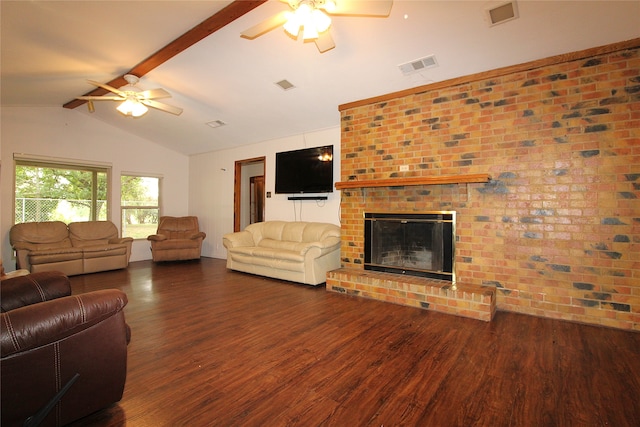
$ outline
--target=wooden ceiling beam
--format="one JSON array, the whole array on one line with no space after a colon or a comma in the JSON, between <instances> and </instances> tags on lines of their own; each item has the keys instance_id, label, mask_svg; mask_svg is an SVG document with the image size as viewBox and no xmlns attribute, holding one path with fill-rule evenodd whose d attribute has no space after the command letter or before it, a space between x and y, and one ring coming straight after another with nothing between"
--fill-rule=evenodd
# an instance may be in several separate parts
<instances>
[{"instance_id":1,"label":"wooden ceiling beam","mask_svg":"<svg viewBox=\"0 0 640 427\"><path fill-rule=\"evenodd\" d=\"M267 1L268 0L236 0L231 3L216 13L182 35L144 60L129 71L105 84L117 88L128 84L124 78L125 74L132 74L138 77L142 77L152 70L190 47L196 43L217 31ZM88 102L84 100L75 99L63 105L64 108L73 109ZM83 95L86 96L101 96L111 92L99 87Z\"/></svg>"}]
</instances>

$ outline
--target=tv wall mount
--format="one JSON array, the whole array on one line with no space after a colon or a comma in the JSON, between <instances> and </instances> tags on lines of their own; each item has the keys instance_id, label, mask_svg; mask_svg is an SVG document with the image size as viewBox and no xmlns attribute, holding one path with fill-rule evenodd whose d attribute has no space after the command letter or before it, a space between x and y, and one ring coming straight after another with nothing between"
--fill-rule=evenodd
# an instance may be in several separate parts
<instances>
[{"instance_id":1,"label":"tv wall mount","mask_svg":"<svg viewBox=\"0 0 640 427\"><path fill-rule=\"evenodd\" d=\"M326 200L329 198L326 196L289 196L288 199L289 200L297 201L298 200Z\"/></svg>"}]
</instances>

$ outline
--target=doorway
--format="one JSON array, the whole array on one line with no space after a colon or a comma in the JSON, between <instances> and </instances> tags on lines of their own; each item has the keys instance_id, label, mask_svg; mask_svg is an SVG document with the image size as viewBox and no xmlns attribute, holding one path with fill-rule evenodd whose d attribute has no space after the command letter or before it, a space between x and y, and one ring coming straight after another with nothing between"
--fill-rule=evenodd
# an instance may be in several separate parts
<instances>
[{"instance_id":1,"label":"doorway","mask_svg":"<svg viewBox=\"0 0 640 427\"><path fill-rule=\"evenodd\" d=\"M234 171L234 231L241 231L251 223L264 221L265 195L265 157L254 158L236 161Z\"/></svg>"},{"instance_id":2,"label":"doorway","mask_svg":"<svg viewBox=\"0 0 640 427\"><path fill-rule=\"evenodd\" d=\"M264 175L260 176L254 176L250 177L250 223L264 222Z\"/></svg>"}]
</instances>

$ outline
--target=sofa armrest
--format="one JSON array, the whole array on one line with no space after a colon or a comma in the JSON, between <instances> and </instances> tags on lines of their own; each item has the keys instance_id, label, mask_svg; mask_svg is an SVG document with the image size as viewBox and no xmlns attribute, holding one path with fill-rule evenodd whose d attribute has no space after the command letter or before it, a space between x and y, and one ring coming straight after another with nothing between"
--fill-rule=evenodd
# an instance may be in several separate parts
<instances>
[{"instance_id":1,"label":"sofa armrest","mask_svg":"<svg viewBox=\"0 0 640 427\"><path fill-rule=\"evenodd\" d=\"M197 240L199 239L204 240L206 237L206 233L205 233L201 231L198 232L193 234L189 236L189 239L193 240Z\"/></svg>"},{"instance_id":2,"label":"sofa armrest","mask_svg":"<svg viewBox=\"0 0 640 427\"><path fill-rule=\"evenodd\" d=\"M149 235L147 238L147 240L152 241L162 241L167 239L167 236L162 234L155 234L153 235Z\"/></svg>"},{"instance_id":3,"label":"sofa armrest","mask_svg":"<svg viewBox=\"0 0 640 427\"><path fill-rule=\"evenodd\" d=\"M27 242L15 242L13 245L14 250L22 250L29 251L34 249L35 247L36 246Z\"/></svg>"},{"instance_id":4,"label":"sofa armrest","mask_svg":"<svg viewBox=\"0 0 640 427\"><path fill-rule=\"evenodd\" d=\"M340 237L330 236L332 237L327 237L322 240L322 241L318 242L318 246L322 249L327 249L331 250L335 249L336 245L340 246Z\"/></svg>"},{"instance_id":5,"label":"sofa armrest","mask_svg":"<svg viewBox=\"0 0 640 427\"><path fill-rule=\"evenodd\" d=\"M28 258L29 254L33 248L33 246L25 242L17 242L13 244L13 248L16 254L16 265L18 269L25 269L30 270L30 266Z\"/></svg>"},{"instance_id":6,"label":"sofa armrest","mask_svg":"<svg viewBox=\"0 0 640 427\"><path fill-rule=\"evenodd\" d=\"M70 282L67 276L60 272L52 271L46 271L5 279L0 282L0 297L1 311L4 312L25 306L55 299L71 295L71 289Z\"/></svg>"},{"instance_id":7,"label":"sofa armrest","mask_svg":"<svg viewBox=\"0 0 640 427\"><path fill-rule=\"evenodd\" d=\"M320 256L330 252L336 249L340 244L340 239L336 237L329 237L320 241L308 242L299 244L301 249L300 252L302 255L306 255L311 249L316 249L314 256Z\"/></svg>"},{"instance_id":8,"label":"sofa armrest","mask_svg":"<svg viewBox=\"0 0 640 427\"><path fill-rule=\"evenodd\" d=\"M123 310L128 301L125 293L116 289L107 289L74 296L70 296L23 307L1 314L0 329L0 351L3 357L33 349L55 342L88 329Z\"/></svg>"},{"instance_id":9,"label":"sofa armrest","mask_svg":"<svg viewBox=\"0 0 640 427\"><path fill-rule=\"evenodd\" d=\"M126 244L130 242L133 242L134 239L131 237L124 237L122 238L113 238L108 241L109 244Z\"/></svg>"},{"instance_id":10,"label":"sofa armrest","mask_svg":"<svg viewBox=\"0 0 640 427\"><path fill-rule=\"evenodd\" d=\"M134 239L131 237L125 237L121 238L114 238L109 240L108 243L113 244L125 244L127 249L126 252L127 264L129 261L131 256L133 243Z\"/></svg>"},{"instance_id":11,"label":"sofa armrest","mask_svg":"<svg viewBox=\"0 0 640 427\"><path fill-rule=\"evenodd\" d=\"M225 234L223 237L223 245L228 249L236 247L246 247L255 246L255 243L253 239L253 235L248 231L244 230L242 231Z\"/></svg>"}]
</instances>

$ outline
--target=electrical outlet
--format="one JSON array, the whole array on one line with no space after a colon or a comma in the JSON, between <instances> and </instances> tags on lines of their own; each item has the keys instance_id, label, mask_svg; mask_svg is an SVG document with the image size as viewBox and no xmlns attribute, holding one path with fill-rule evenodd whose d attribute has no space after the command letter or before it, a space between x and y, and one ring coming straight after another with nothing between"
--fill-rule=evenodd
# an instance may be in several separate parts
<instances>
[{"instance_id":1,"label":"electrical outlet","mask_svg":"<svg viewBox=\"0 0 640 427\"><path fill-rule=\"evenodd\" d=\"M399 170L403 172L407 171L409 170L409 166L407 165L400 165Z\"/></svg>"}]
</instances>

